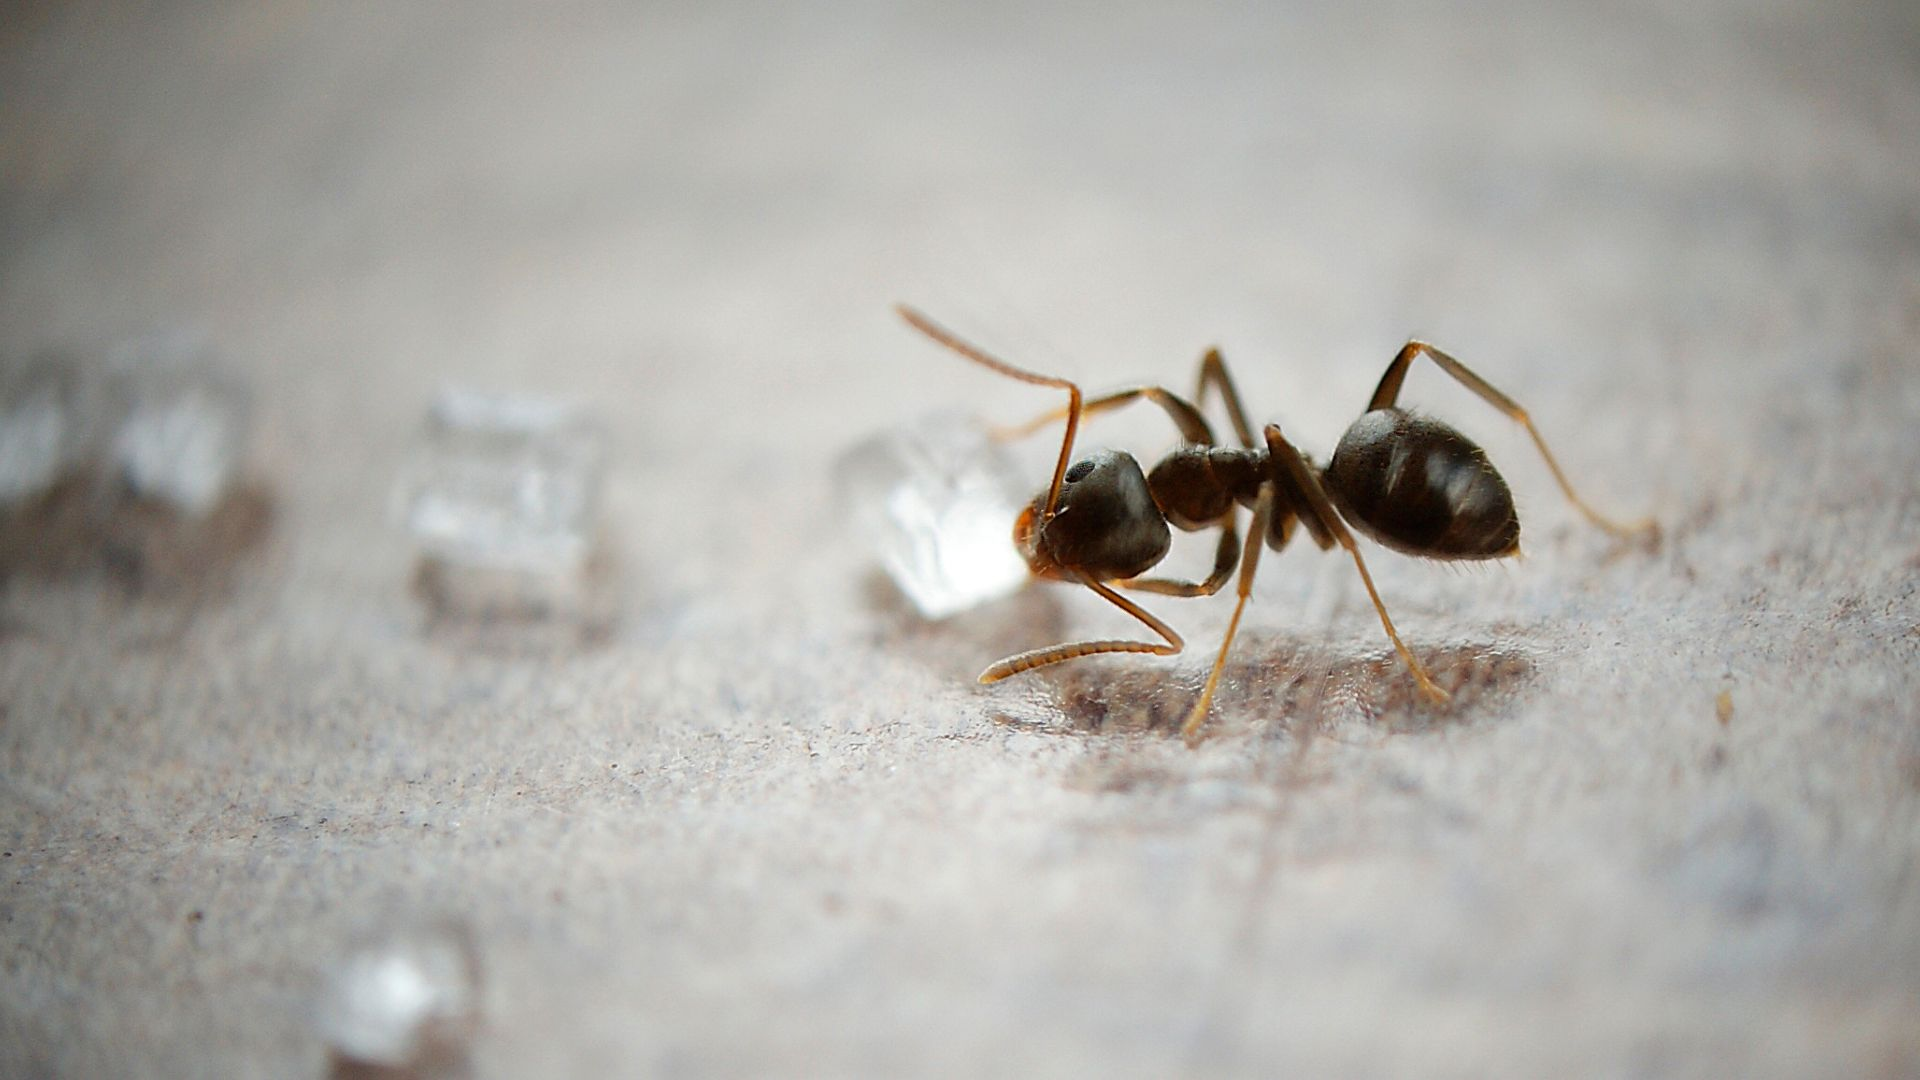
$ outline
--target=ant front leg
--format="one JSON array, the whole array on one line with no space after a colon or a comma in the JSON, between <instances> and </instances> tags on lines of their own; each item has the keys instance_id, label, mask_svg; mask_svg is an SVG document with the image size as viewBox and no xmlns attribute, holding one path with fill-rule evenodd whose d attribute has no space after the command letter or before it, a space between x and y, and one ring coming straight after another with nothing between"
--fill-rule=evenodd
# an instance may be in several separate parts
<instances>
[{"instance_id":1,"label":"ant front leg","mask_svg":"<svg viewBox=\"0 0 1920 1080\"><path fill-rule=\"evenodd\" d=\"M1286 440L1278 426L1270 424L1264 430L1271 458L1286 471L1296 488L1308 501L1307 511L1316 516L1326 531L1352 558L1386 633L1424 695L1437 704L1449 701L1450 695L1433 682L1425 668L1401 640L1372 580L1352 534L1333 506L1314 471L1297 450Z\"/></svg>"},{"instance_id":2,"label":"ant front leg","mask_svg":"<svg viewBox=\"0 0 1920 1080\"><path fill-rule=\"evenodd\" d=\"M1617 537L1647 535L1658 538L1658 525L1650 517L1625 526L1597 512L1578 496L1527 413L1521 406L1450 355L1426 342L1413 338L1407 342L1387 368L1368 406L1368 411L1394 407L1404 380L1414 359L1424 353L1444 372L1479 397L1524 427L1570 503L1594 525Z\"/></svg>"},{"instance_id":3,"label":"ant front leg","mask_svg":"<svg viewBox=\"0 0 1920 1080\"><path fill-rule=\"evenodd\" d=\"M1246 606L1273 510L1275 496L1274 485L1270 481L1261 485L1254 509L1254 516L1244 553L1241 557L1236 606L1207 681L1200 696L1182 724L1181 735L1189 747L1197 745L1228 654Z\"/></svg>"}]
</instances>

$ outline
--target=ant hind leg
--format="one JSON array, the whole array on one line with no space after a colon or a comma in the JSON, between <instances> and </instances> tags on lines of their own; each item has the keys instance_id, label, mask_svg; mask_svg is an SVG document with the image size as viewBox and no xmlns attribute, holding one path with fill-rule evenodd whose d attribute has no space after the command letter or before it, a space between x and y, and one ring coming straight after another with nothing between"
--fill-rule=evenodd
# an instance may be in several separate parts
<instances>
[{"instance_id":1,"label":"ant hind leg","mask_svg":"<svg viewBox=\"0 0 1920 1080\"><path fill-rule=\"evenodd\" d=\"M1413 360L1424 353L1445 373L1480 398L1524 427L1568 501L1594 525L1617 537L1648 536L1657 540L1659 533L1658 524L1649 518L1628 524L1618 523L1594 510L1575 491L1524 408L1450 355L1423 340L1408 340L1387 368L1368 406L1368 411L1393 407Z\"/></svg>"},{"instance_id":2,"label":"ant hind leg","mask_svg":"<svg viewBox=\"0 0 1920 1080\"><path fill-rule=\"evenodd\" d=\"M1270 454L1287 472L1299 492L1305 496L1309 504L1302 516L1304 522L1308 511L1319 519L1325 529L1352 559L1388 637L1413 676L1422 693L1432 702L1439 704L1449 701L1450 695L1433 681L1425 668L1402 641L1378 593L1352 534L1338 514L1313 471L1276 425L1267 425L1265 432Z\"/></svg>"}]
</instances>

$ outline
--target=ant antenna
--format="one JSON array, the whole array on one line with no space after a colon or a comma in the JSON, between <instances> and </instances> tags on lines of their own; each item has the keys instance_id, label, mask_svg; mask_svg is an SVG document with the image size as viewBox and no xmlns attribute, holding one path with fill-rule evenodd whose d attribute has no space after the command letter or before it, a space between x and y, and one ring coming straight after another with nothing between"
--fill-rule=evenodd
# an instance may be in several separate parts
<instances>
[{"instance_id":1,"label":"ant antenna","mask_svg":"<svg viewBox=\"0 0 1920 1080\"><path fill-rule=\"evenodd\" d=\"M1006 376L1031 384L1066 389L1069 395L1065 432L1060 453L1049 489L1042 521L1050 520L1054 515L1083 408L1083 396L1079 387L1069 380L1038 374L1005 362L963 339L916 309L904 303L897 303L894 309L907 323L936 342L970 360Z\"/></svg>"}]
</instances>

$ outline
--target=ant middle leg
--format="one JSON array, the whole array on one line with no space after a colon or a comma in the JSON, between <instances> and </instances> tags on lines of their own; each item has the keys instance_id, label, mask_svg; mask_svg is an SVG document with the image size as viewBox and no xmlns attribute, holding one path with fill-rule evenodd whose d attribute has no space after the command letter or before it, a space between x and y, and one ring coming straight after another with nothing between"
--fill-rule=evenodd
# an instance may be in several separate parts
<instances>
[{"instance_id":1,"label":"ant middle leg","mask_svg":"<svg viewBox=\"0 0 1920 1080\"><path fill-rule=\"evenodd\" d=\"M1425 696L1437 704L1449 701L1450 695L1433 682L1425 668L1402 641L1379 595L1352 534L1333 506L1313 470L1298 451L1286 439L1277 425L1269 424L1264 431L1270 455L1286 471L1299 493L1305 496L1308 504L1300 514L1304 523L1309 513L1318 518L1321 525L1352 559L1387 635Z\"/></svg>"},{"instance_id":2,"label":"ant middle leg","mask_svg":"<svg viewBox=\"0 0 1920 1080\"><path fill-rule=\"evenodd\" d=\"M1250 424L1238 393L1218 349L1213 347L1202 357L1194 397L1185 400L1164 387L1150 385L1128 388L1087 400L1083 407L1083 417L1123 407L1143 398L1152 401L1166 411L1187 442L1216 446L1212 431L1200 409L1211 386L1221 393L1232 426L1243 447L1251 449L1256 445ZM1009 441L1025 437L1063 418L1066 411L1056 408L1021 424L998 428L992 433L997 437Z\"/></svg>"},{"instance_id":3,"label":"ant middle leg","mask_svg":"<svg viewBox=\"0 0 1920 1080\"><path fill-rule=\"evenodd\" d=\"M1221 536L1216 549L1214 568L1207 578L1198 582L1161 578L1134 578L1117 581L1116 585L1122 588L1158 594L1184 597L1211 596L1218 592L1232 575L1236 563L1240 561L1239 539L1235 521L1235 513L1231 508L1220 523Z\"/></svg>"},{"instance_id":4,"label":"ant middle leg","mask_svg":"<svg viewBox=\"0 0 1920 1080\"><path fill-rule=\"evenodd\" d=\"M1001 660L989 666L978 678L980 683L991 683L1029 670L1091 655L1111 653L1144 653L1163 656L1174 655L1184 650L1184 640L1172 628L1146 610L1118 593L1106 584L1082 575L1082 583L1146 625L1164 639L1164 644L1126 640L1100 640L1065 643L1024 652Z\"/></svg>"},{"instance_id":5,"label":"ant middle leg","mask_svg":"<svg viewBox=\"0 0 1920 1080\"><path fill-rule=\"evenodd\" d=\"M1274 484L1270 481L1261 485L1254 509L1254 517L1240 564L1236 604L1217 656L1201 694L1181 726L1182 737L1189 746L1197 745L1228 654L1249 598L1263 544L1274 509L1275 491Z\"/></svg>"},{"instance_id":6,"label":"ant middle leg","mask_svg":"<svg viewBox=\"0 0 1920 1080\"><path fill-rule=\"evenodd\" d=\"M1617 537L1629 537L1643 534L1658 535L1658 526L1650 517L1627 525L1618 523L1594 510L1575 491L1524 408L1453 357L1424 340L1412 339L1407 342L1387 368L1368 406L1368 411L1393 407L1413 360L1423 354L1429 357L1440 369L1477 396L1524 427L1570 503L1594 525Z\"/></svg>"},{"instance_id":7,"label":"ant middle leg","mask_svg":"<svg viewBox=\"0 0 1920 1080\"><path fill-rule=\"evenodd\" d=\"M1218 348L1210 348L1201 361L1193 400L1196 405L1204 406L1208 386L1218 387L1234 430L1244 448L1251 449L1256 446L1251 427L1236 388L1229 375L1223 358Z\"/></svg>"}]
</instances>

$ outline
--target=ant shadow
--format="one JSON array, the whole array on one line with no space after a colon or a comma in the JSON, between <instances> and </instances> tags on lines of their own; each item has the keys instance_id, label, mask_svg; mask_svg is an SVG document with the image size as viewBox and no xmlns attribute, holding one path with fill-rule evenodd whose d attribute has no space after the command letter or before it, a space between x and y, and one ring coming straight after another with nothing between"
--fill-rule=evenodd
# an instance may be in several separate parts
<instances>
[{"instance_id":1,"label":"ant shadow","mask_svg":"<svg viewBox=\"0 0 1920 1080\"><path fill-rule=\"evenodd\" d=\"M1492 643L1458 643L1416 650L1435 682L1450 694L1450 701L1437 705L1421 695L1401 659L1390 650L1359 654L1336 645L1306 645L1291 637L1242 633L1224 668L1205 733L1210 740L1310 733L1327 737L1430 734L1465 728L1487 717L1490 709L1532 680L1535 662L1517 647ZM1149 735L1174 738L1201 691L1207 668L1189 663L1177 668L1106 658L1036 674L1037 709L1002 710L997 722L1030 730L1083 735Z\"/></svg>"},{"instance_id":2,"label":"ant shadow","mask_svg":"<svg viewBox=\"0 0 1920 1080\"><path fill-rule=\"evenodd\" d=\"M1232 810L1271 811L1290 789L1317 784L1349 768L1387 740L1464 730L1504 715L1535 672L1534 660L1514 645L1462 642L1415 650L1435 682L1450 694L1449 702L1437 705L1424 698L1396 652L1366 651L1351 643L1302 644L1296 637L1241 634L1214 696L1199 755L1181 744L1180 730L1208 674L1204 660L1173 666L1105 658L1039 675L1021 703L997 711L995 722L1038 734L1086 740L1091 752L1070 768L1063 780L1071 789L1128 796L1119 818L1091 818L1126 828L1187 828L1195 814L1210 815ZM1345 747L1345 752L1315 755L1310 766L1301 755L1315 745Z\"/></svg>"}]
</instances>

